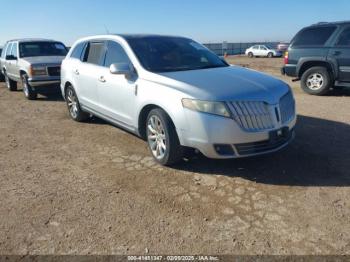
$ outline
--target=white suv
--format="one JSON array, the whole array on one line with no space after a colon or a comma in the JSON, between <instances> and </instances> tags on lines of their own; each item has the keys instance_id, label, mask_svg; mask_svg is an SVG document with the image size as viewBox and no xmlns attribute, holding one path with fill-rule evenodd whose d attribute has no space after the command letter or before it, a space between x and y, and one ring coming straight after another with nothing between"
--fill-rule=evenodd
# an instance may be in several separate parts
<instances>
[{"instance_id":1,"label":"white suv","mask_svg":"<svg viewBox=\"0 0 350 262\"><path fill-rule=\"evenodd\" d=\"M62 63L61 84L62 94L66 100L70 115L76 121L86 120L91 114L97 116L140 136L148 141L149 148L155 160L164 165L169 165L181 160L185 147L195 148L209 158L232 158L249 156L276 151L287 145L293 138L296 119L294 98L289 86L283 82L267 75L243 68L229 65L205 47L189 38L148 35L105 35L82 39L75 43Z\"/></svg>"}]
</instances>

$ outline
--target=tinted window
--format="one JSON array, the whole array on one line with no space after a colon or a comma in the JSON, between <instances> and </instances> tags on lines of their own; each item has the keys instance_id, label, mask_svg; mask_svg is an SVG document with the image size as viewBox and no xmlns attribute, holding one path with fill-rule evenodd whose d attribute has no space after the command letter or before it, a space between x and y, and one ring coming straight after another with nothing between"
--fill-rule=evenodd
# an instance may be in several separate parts
<instances>
[{"instance_id":1,"label":"tinted window","mask_svg":"<svg viewBox=\"0 0 350 262\"><path fill-rule=\"evenodd\" d=\"M105 48L105 46L104 42L90 42L85 50L84 61L88 63L99 65L101 65L102 56L104 52Z\"/></svg>"},{"instance_id":2,"label":"tinted window","mask_svg":"<svg viewBox=\"0 0 350 262\"><path fill-rule=\"evenodd\" d=\"M190 39L178 37L170 37L148 36L146 37L126 37L126 39L144 68L153 72L162 72L181 71L203 69L207 68L224 67L229 65L226 63L217 56L202 45Z\"/></svg>"},{"instance_id":3,"label":"tinted window","mask_svg":"<svg viewBox=\"0 0 350 262\"><path fill-rule=\"evenodd\" d=\"M65 46L62 43L58 42L23 42L19 44L19 49L20 57L28 57L47 56L64 56L67 54L67 50Z\"/></svg>"},{"instance_id":4,"label":"tinted window","mask_svg":"<svg viewBox=\"0 0 350 262\"><path fill-rule=\"evenodd\" d=\"M84 42L77 44L73 51L72 50L71 57L74 58L81 59L82 52L86 43Z\"/></svg>"},{"instance_id":5,"label":"tinted window","mask_svg":"<svg viewBox=\"0 0 350 262\"><path fill-rule=\"evenodd\" d=\"M6 50L6 56L10 55L12 46L14 44L10 43L9 43Z\"/></svg>"},{"instance_id":6,"label":"tinted window","mask_svg":"<svg viewBox=\"0 0 350 262\"><path fill-rule=\"evenodd\" d=\"M338 40L337 45L338 46L350 46L350 28L347 29L341 33L341 34Z\"/></svg>"},{"instance_id":7,"label":"tinted window","mask_svg":"<svg viewBox=\"0 0 350 262\"><path fill-rule=\"evenodd\" d=\"M335 30L337 28L334 26L330 26L326 27L318 27L310 28L303 30L299 33L298 33L294 41L293 46L312 45L324 45L330 37Z\"/></svg>"},{"instance_id":8,"label":"tinted window","mask_svg":"<svg viewBox=\"0 0 350 262\"><path fill-rule=\"evenodd\" d=\"M107 50L107 51L104 64L106 67L110 67L111 64L116 63L130 63L128 56L124 50L121 45L113 41L108 41Z\"/></svg>"},{"instance_id":9,"label":"tinted window","mask_svg":"<svg viewBox=\"0 0 350 262\"><path fill-rule=\"evenodd\" d=\"M11 51L11 55L15 57L17 57L17 49L18 51L17 45L18 44L14 43Z\"/></svg>"},{"instance_id":10,"label":"tinted window","mask_svg":"<svg viewBox=\"0 0 350 262\"><path fill-rule=\"evenodd\" d=\"M4 58L5 56L6 49L6 45L5 45L1 52L1 57Z\"/></svg>"}]
</instances>

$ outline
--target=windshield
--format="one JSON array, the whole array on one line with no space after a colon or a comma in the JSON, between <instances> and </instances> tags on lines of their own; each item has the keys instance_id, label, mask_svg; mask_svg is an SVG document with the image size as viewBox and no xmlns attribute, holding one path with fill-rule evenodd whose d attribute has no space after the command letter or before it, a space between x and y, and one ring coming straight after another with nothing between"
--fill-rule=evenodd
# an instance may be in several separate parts
<instances>
[{"instance_id":1,"label":"windshield","mask_svg":"<svg viewBox=\"0 0 350 262\"><path fill-rule=\"evenodd\" d=\"M167 37L151 36L149 37L134 37L126 38L128 42L144 68L152 72L165 72L182 71L229 66L226 62L222 61L219 57L200 44L189 39L178 37Z\"/></svg>"},{"instance_id":2,"label":"windshield","mask_svg":"<svg viewBox=\"0 0 350 262\"><path fill-rule=\"evenodd\" d=\"M67 50L65 46L62 43L58 42L24 42L19 44L19 51L20 57L27 57L48 56L64 56L67 54Z\"/></svg>"}]
</instances>

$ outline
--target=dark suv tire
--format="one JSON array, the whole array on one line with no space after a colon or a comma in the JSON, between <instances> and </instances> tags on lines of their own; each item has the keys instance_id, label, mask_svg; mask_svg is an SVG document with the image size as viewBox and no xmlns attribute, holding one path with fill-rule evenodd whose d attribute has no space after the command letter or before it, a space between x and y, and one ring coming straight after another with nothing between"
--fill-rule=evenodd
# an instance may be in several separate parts
<instances>
[{"instance_id":1,"label":"dark suv tire","mask_svg":"<svg viewBox=\"0 0 350 262\"><path fill-rule=\"evenodd\" d=\"M322 67L312 67L310 68L304 72L301 78L301 88L307 93L313 95L320 95L318 96L324 95L328 93L333 84L332 76L327 69L328 68Z\"/></svg>"}]
</instances>

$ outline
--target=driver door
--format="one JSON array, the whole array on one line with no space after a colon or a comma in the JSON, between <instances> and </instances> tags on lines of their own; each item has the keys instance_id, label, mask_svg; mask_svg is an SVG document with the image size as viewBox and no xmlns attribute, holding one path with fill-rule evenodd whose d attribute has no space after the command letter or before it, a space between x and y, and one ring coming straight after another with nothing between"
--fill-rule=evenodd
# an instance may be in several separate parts
<instances>
[{"instance_id":1,"label":"driver door","mask_svg":"<svg viewBox=\"0 0 350 262\"><path fill-rule=\"evenodd\" d=\"M99 71L98 80L98 92L100 111L105 115L122 125L128 128L133 128L133 118L136 108L135 109L136 91L136 76L129 80L125 75L113 74L110 71L111 64L128 63L133 69L130 59L121 45L114 41L110 40L106 42L106 53L103 65L105 69Z\"/></svg>"}]
</instances>

